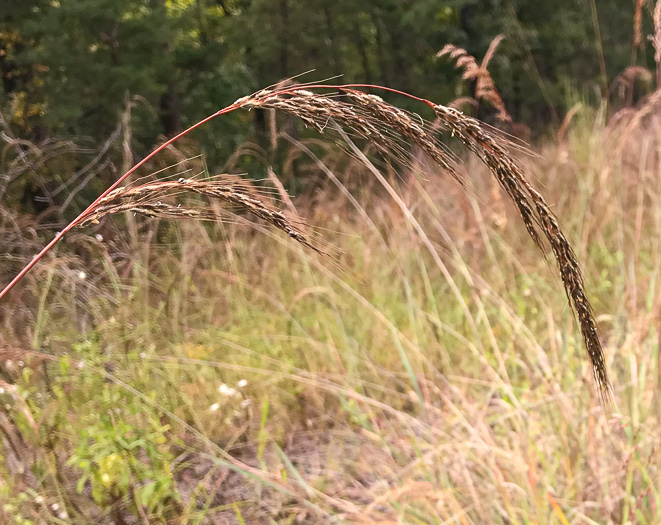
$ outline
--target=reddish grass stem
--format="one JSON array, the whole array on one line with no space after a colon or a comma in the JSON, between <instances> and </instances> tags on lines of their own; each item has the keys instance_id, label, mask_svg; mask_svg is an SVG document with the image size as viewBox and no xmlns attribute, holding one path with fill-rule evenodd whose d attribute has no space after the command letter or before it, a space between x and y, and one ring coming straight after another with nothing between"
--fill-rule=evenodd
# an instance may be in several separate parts
<instances>
[{"instance_id":1,"label":"reddish grass stem","mask_svg":"<svg viewBox=\"0 0 661 525\"><path fill-rule=\"evenodd\" d=\"M124 174L106 190L92 203L52 239L0 292L0 300L46 255L83 217L98 205L100 201L116 188L129 176L150 159L183 136L216 117L233 111L241 107L242 103L238 101L199 121L165 142L145 157ZM274 91L270 94L287 94L303 87L307 89L334 89L365 88L378 89L398 94L426 104L433 108L434 106L430 101L399 90L377 85L363 84L330 85L322 84L312 84L304 86L296 86L292 88L285 88Z\"/></svg>"},{"instance_id":2,"label":"reddish grass stem","mask_svg":"<svg viewBox=\"0 0 661 525\"><path fill-rule=\"evenodd\" d=\"M165 142L141 160L117 180L92 203L52 239L14 278L0 293L0 300L40 261L72 228L104 198L142 165L161 151L168 146L191 131L216 117L234 110L241 106L234 103L203 119Z\"/></svg>"}]
</instances>

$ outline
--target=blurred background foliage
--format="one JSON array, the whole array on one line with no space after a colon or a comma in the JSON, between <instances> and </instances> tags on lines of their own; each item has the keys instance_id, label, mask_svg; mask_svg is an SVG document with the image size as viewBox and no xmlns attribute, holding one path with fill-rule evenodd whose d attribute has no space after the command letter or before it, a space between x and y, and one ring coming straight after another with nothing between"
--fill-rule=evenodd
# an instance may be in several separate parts
<instances>
[{"instance_id":1,"label":"blurred background foliage","mask_svg":"<svg viewBox=\"0 0 661 525\"><path fill-rule=\"evenodd\" d=\"M653 65L652 43L644 41L632 50L634 1L618 0L541 2L528 0L209 0L5 0L0 25L0 106L17 136L33 141L52 135L85 136L100 142L112 132L128 95L141 98L132 116L134 146L139 154L151 148L159 134L171 135L247 93L313 69L304 81L342 75L342 81L376 83L408 91L444 104L469 90L449 60L434 57L446 43L456 44L477 57L483 56L494 36L503 33L506 37L490 66L491 73L514 120L539 129L540 124L557 124L574 95L597 103L608 90L608 82L633 61L645 66ZM263 125L257 115L254 129L226 119L222 130L207 128L199 139L221 159Z\"/></svg>"}]
</instances>

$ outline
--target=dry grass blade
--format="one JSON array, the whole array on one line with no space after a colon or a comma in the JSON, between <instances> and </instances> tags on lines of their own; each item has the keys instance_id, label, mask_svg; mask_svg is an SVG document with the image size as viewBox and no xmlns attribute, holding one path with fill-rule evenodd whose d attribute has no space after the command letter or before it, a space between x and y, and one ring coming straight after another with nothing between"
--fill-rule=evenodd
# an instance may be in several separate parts
<instances>
[{"instance_id":1,"label":"dry grass blade","mask_svg":"<svg viewBox=\"0 0 661 525\"><path fill-rule=\"evenodd\" d=\"M224 175L211 179L202 180L182 179L175 181L159 181L116 189L110 193L92 210L78 221L76 225L81 226L97 222L105 216L129 211L155 218L213 220L216 216L211 208L178 204L164 201L186 192L196 194L234 206L263 220L280 230L304 246L322 254L326 253L311 243L307 236L279 210L264 202L260 195L250 183L234 175Z\"/></svg>"},{"instance_id":2,"label":"dry grass blade","mask_svg":"<svg viewBox=\"0 0 661 525\"><path fill-rule=\"evenodd\" d=\"M557 144L561 144L565 141L568 128L571 122L574 117L582 107L582 103L575 103L570 109L565 116L558 131L556 136L556 140Z\"/></svg>"},{"instance_id":3,"label":"dry grass blade","mask_svg":"<svg viewBox=\"0 0 661 525\"><path fill-rule=\"evenodd\" d=\"M624 117L631 117L627 120L623 120L627 125L623 125L620 140L615 150L615 155L622 155L624 151L633 137L635 132L640 128L644 121L654 115L661 101L661 90L657 90L646 97L638 109L632 112L627 112L623 114L615 114L608 126L614 128Z\"/></svg>"},{"instance_id":4,"label":"dry grass blade","mask_svg":"<svg viewBox=\"0 0 661 525\"><path fill-rule=\"evenodd\" d=\"M631 106L633 102L634 88L637 80L647 87L651 86L653 75L647 68L640 66L628 66L615 78L609 90L611 94L617 91L621 99L625 100L627 106Z\"/></svg>"},{"instance_id":5,"label":"dry grass blade","mask_svg":"<svg viewBox=\"0 0 661 525\"><path fill-rule=\"evenodd\" d=\"M479 103L472 97L465 96L463 97L459 97L448 104L448 106L458 110L461 110L465 106L469 106L473 108L473 109L477 109Z\"/></svg>"},{"instance_id":6,"label":"dry grass blade","mask_svg":"<svg viewBox=\"0 0 661 525\"><path fill-rule=\"evenodd\" d=\"M646 1L647 0L637 0L636 3L634 17L634 40L633 45L634 49L634 53L640 45L642 41L642 9Z\"/></svg>"},{"instance_id":7,"label":"dry grass blade","mask_svg":"<svg viewBox=\"0 0 661 525\"><path fill-rule=\"evenodd\" d=\"M482 64L478 64L477 60L464 49L454 45L448 44L435 56L439 57L448 56L456 62L456 67L463 69L462 79L467 80L473 80L476 82L475 91L475 99L479 100L483 99L489 102L497 111L497 115L498 119L504 122L511 122L512 120L487 68L490 61L495 53L496 49L505 36L499 34L491 43L483 59Z\"/></svg>"},{"instance_id":8,"label":"dry grass blade","mask_svg":"<svg viewBox=\"0 0 661 525\"><path fill-rule=\"evenodd\" d=\"M542 232L550 244L558 264L566 294L579 322L583 338L593 369L593 374L603 400L608 403L611 399L612 391L605 360L591 306L586 295L582 271L571 246L561 229L556 218L543 198L527 180L519 167L496 136L492 135L475 119L468 117L453 109L437 105L435 111L442 124L470 150L474 152L487 166L514 202L518 209L529 233L539 248L543 249L538 230Z\"/></svg>"},{"instance_id":9,"label":"dry grass blade","mask_svg":"<svg viewBox=\"0 0 661 525\"><path fill-rule=\"evenodd\" d=\"M661 1L657 1L655 7L653 16L654 34L650 37L655 49L654 59L656 64L657 84L657 90L661 85Z\"/></svg>"}]
</instances>

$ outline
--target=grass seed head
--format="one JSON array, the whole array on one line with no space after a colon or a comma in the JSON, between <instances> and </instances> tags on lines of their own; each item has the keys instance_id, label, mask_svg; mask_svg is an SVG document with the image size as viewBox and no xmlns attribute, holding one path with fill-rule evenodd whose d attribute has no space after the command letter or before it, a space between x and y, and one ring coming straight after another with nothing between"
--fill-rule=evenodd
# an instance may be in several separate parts
<instances>
[{"instance_id":1,"label":"grass seed head","mask_svg":"<svg viewBox=\"0 0 661 525\"><path fill-rule=\"evenodd\" d=\"M126 212L132 212L154 218L179 219L215 220L216 216L212 208L201 203L195 205L187 204L175 204L167 201L184 193L192 193L230 205L261 219L287 234L292 239L320 254L324 253L308 239L301 229L286 217L282 211L264 202L264 198L249 182L234 175L223 175L212 179L202 180L189 180L184 183L177 181L157 181L139 185L119 188L110 193L91 211L80 219L76 226L83 226L100 221L104 216Z\"/></svg>"}]
</instances>

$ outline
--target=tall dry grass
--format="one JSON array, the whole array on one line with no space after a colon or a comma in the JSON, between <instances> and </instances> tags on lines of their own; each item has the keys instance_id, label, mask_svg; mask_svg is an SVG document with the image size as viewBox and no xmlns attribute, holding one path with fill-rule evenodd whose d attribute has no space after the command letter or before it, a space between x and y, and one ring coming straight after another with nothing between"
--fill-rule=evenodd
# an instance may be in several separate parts
<instances>
[{"instance_id":1,"label":"tall dry grass","mask_svg":"<svg viewBox=\"0 0 661 525\"><path fill-rule=\"evenodd\" d=\"M126 231L93 242L104 264L62 289L61 267L42 265L48 283L39 289L32 348L6 344L0 347L3 451L3 517L28 516L40 523L178 522L183 523L657 523L660 500L656 479L661 460L656 444L659 428L658 293L661 193L656 182L659 149L656 94L609 122L606 114L577 108L563 127L561 144L544 147L541 157L527 156L494 130L455 110L426 101L437 120L433 124L352 86L337 87L329 96L322 86L291 86L259 92L236 103L236 108L262 108L292 115L339 142L349 154L329 153L313 140L297 140L273 127L272 143L288 143L296 154L310 158L309 170L332 180L316 197L288 203L344 252L336 260L318 255L316 230L283 213L264 189L234 176L138 180L104 194L72 224L87 227L119 213L138 213L130 243L118 244ZM591 374L604 398L614 394L622 413L609 420L586 386ZM85 341L71 348L64 325L74 316L89 320ZM143 495L157 473L166 472L170 490L154 503ZM112 478L104 485L109 463L127 465L130 480L124 493ZM99 480L81 479L80 445L89 442L98 455L87 467ZM164 454L131 460L135 434ZM87 291L85 312L61 308L83 288ZM540 254L549 244L562 281L557 283ZM467 160L448 146L453 137L475 155ZM169 218L215 220L206 227L194 221L163 224ZM582 364L580 344L587 346L592 375ZM110 431L111 454L97 448L104 435ZM273 231L278 229L312 250L302 250ZM93 486L106 488L105 500L94 497ZM592 313L585 289L590 290L598 315ZM228 223L224 205L239 213ZM563 286L571 312L556 291ZM412 144L428 157L410 156ZM132 429L125 434L112 434L125 424ZM562 231L548 201L563 220ZM153 464L147 475L135 470ZM545 199L531 184L544 187ZM527 250L530 238L539 250Z\"/></svg>"},{"instance_id":2,"label":"tall dry grass","mask_svg":"<svg viewBox=\"0 0 661 525\"><path fill-rule=\"evenodd\" d=\"M515 203L491 197L498 182L482 159L475 157L456 173L465 183L447 185L443 170L430 171L428 162L408 165L402 181L389 181L423 232L417 230L386 190L367 184L373 176L358 155L321 154L316 160L327 166L342 165L347 173L335 172L338 184L352 184L359 213L333 181L323 190L320 207L294 198L297 209L313 224L324 225L326 240L345 249L338 262L300 248L267 223L246 222L243 215L205 227L197 221L138 220L138 230L148 235L153 222L162 226L130 261L116 263L120 278L108 277L103 289L116 287L114 304L91 300L87 308L96 316L86 344L70 348L58 332L66 319L53 307L43 335L60 361L65 352L71 355L71 372L62 373L59 362L35 357L18 366L22 353L12 349L7 370L16 389L1 394L13 408L5 414L11 423L27 409L39 433L28 423L9 426L11 442L22 445L15 464L51 465L42 479L15 470L11 479L24 484L21 510L54 522L53 503L66 510L68 523L127 521L142 513L151 523L163 521L156 510L140 503L141 482L119 500L103 505L94 502L88 485L77 493L78 467L66 464L84 429L108 412L116 422L130 421L137 432L151 416L170 424L165 439L176 458L171 469L181 501L168 503L169 519L196 523L287 522L332 523L656 523L659 496L654 478L661 459L655 445L658 431L658 306L659 245L653 232L661 225L656 167L659 138L649 117L639 121L638 141L623 136L624 127L608 127L603 116L584 109L574 116L561 146L546 145L540 157L516 156L556 205L589 278L621 415L610 421L588 387L591 373L581 358L581 334L557 289L560 284L535 250L525 250L529 237ZM123 192L151 184L166 184L160 202L191 204L174 174L167 181L137 181ZM53 392L66 391L66 410L37 376L45 361ZM616 157L620 140L630 141L625 159ZM34 436L57 436L50 449ZM439 254L447 272L439 267L428 245ZM55 286L47 298L64 302ZM103 396L120 400L106 406ZM26 381L24 369L34 370Z\"/></svg>"}]
</instances>

